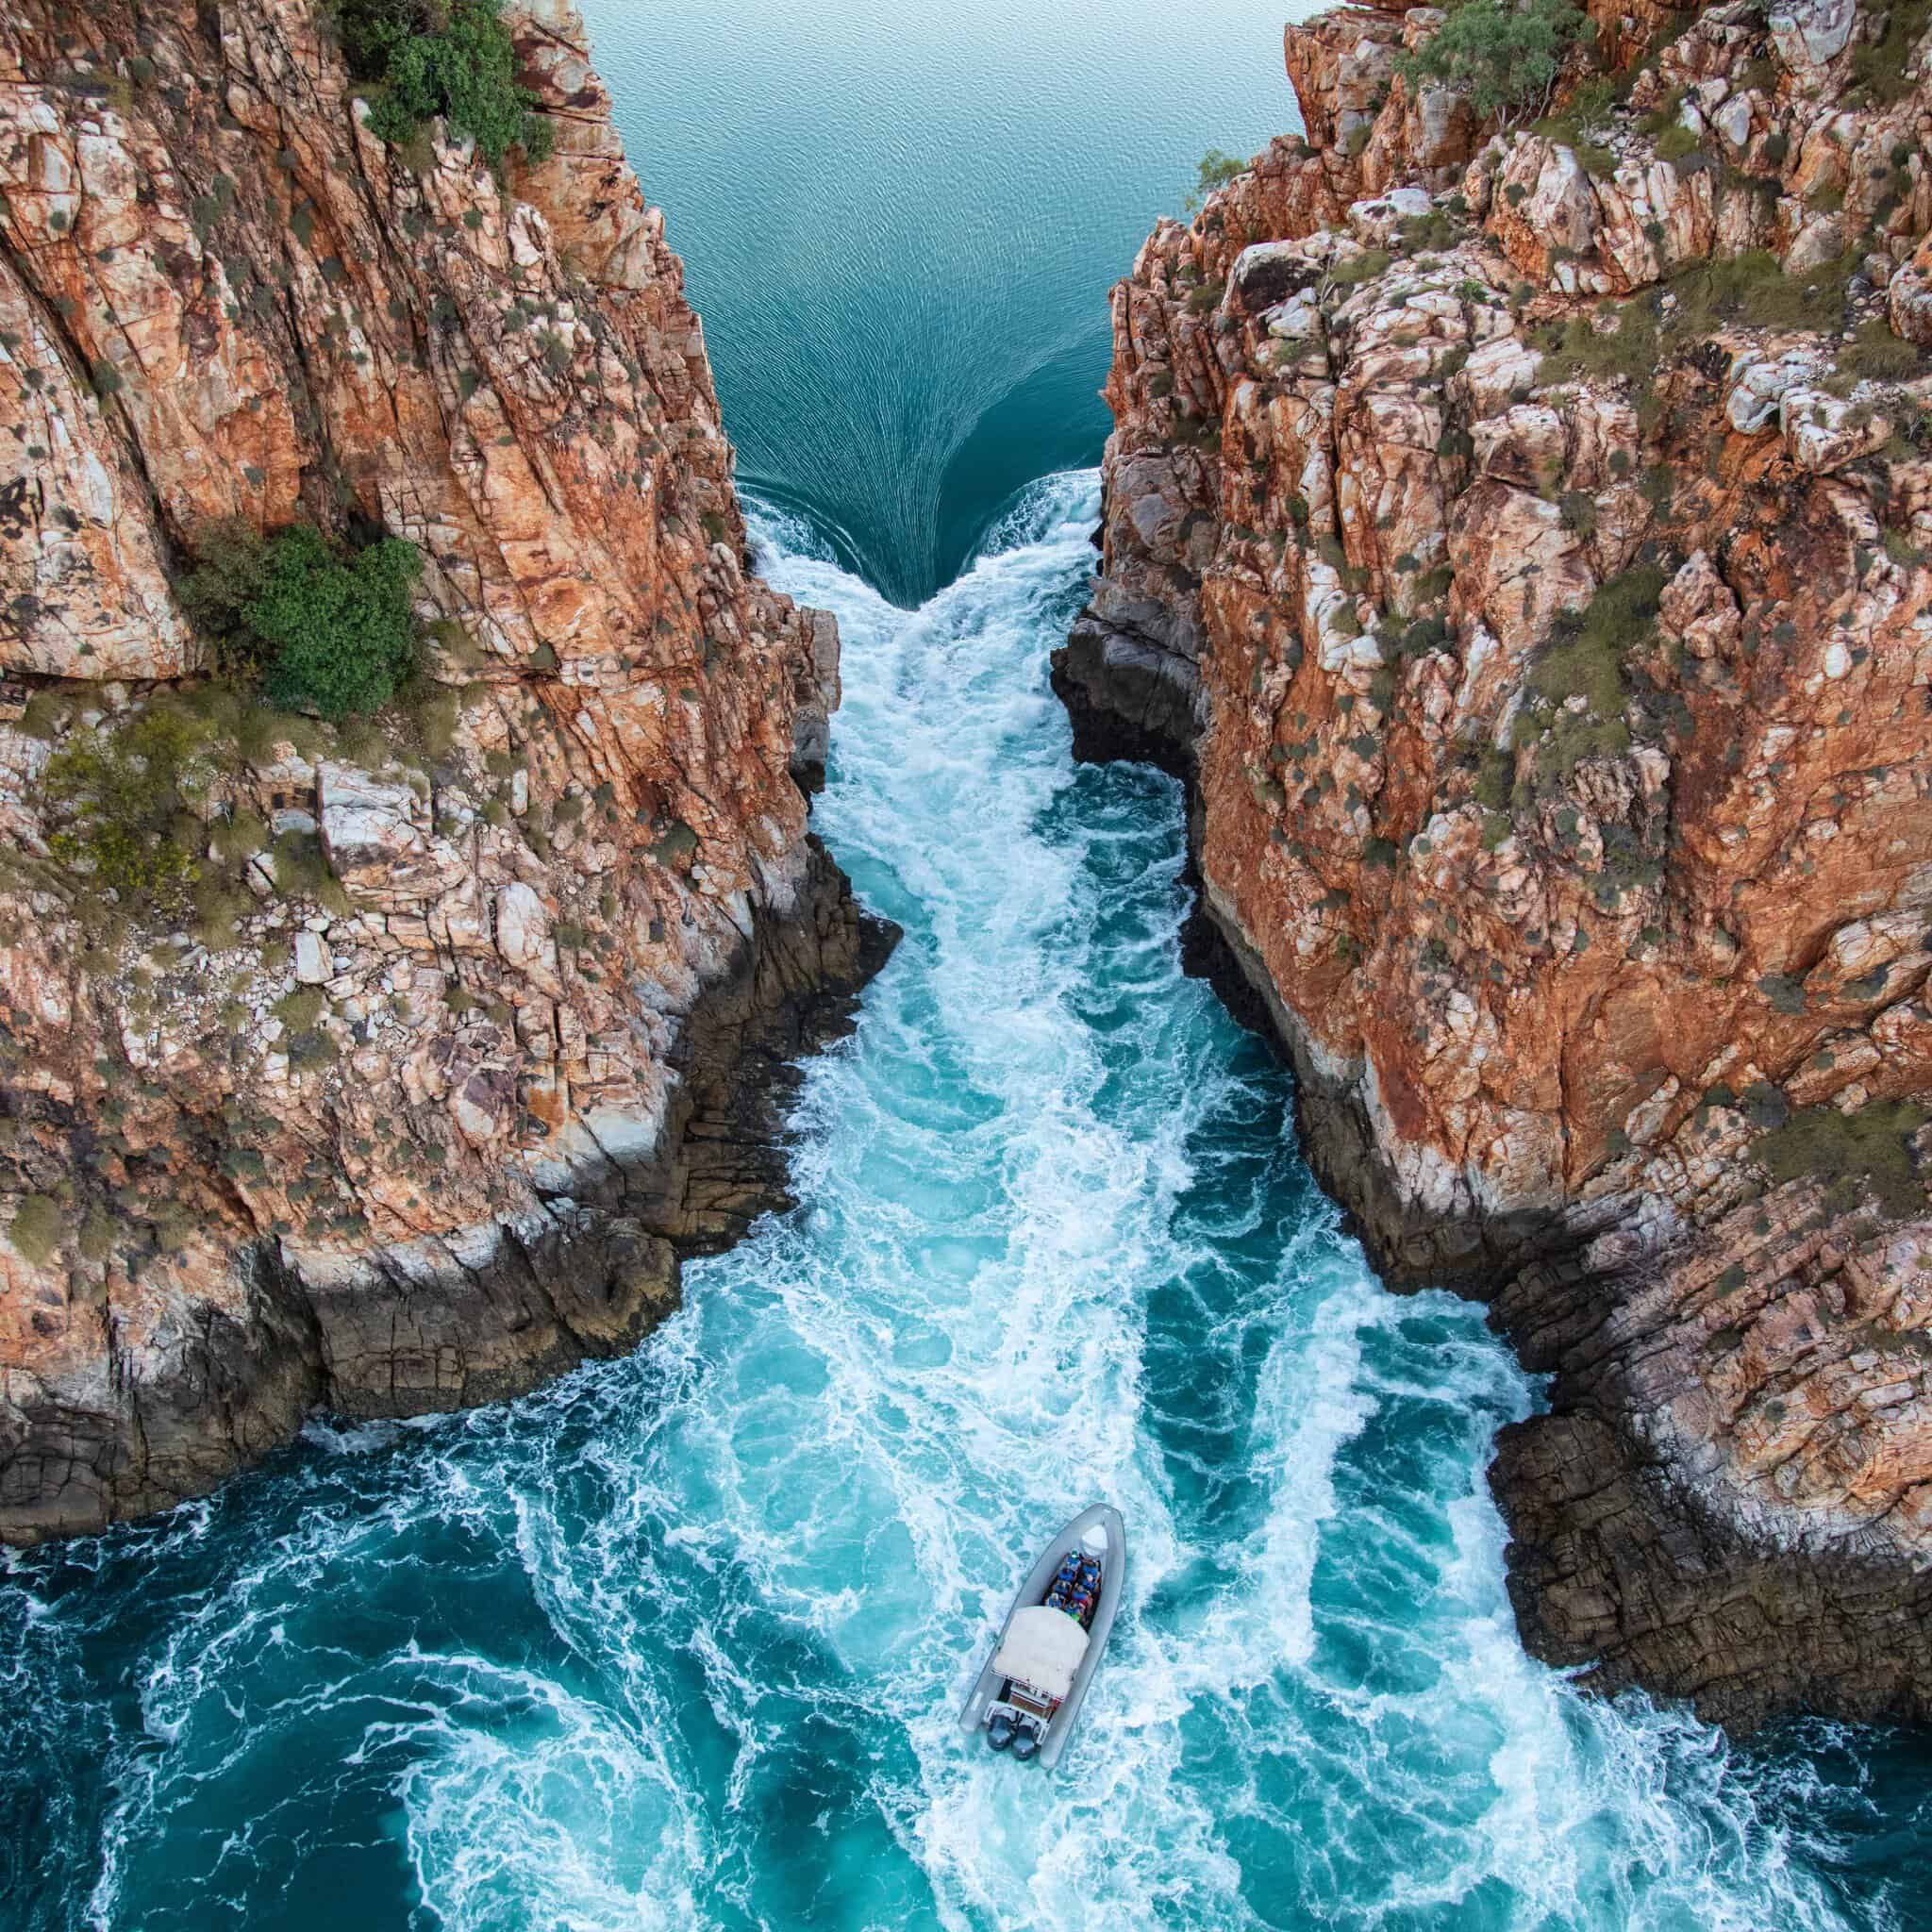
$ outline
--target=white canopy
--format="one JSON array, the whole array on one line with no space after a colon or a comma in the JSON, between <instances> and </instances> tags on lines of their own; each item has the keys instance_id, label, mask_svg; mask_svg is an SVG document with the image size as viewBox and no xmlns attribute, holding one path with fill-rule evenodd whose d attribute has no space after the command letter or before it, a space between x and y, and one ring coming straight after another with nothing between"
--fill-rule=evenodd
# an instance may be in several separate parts
<instances>
[{"instance_id":1,"label":"white canopy","mask_svg":"<svg viewBox=\"0 0 1932 1932\"><path fill-rule=\"evenodd\" d=\"M1042 1605L1024 1607L1015 1613L993 1660L995 1671L1002 1676L1021 1679L1036 1690L1058 1700L1067 1696L1089 1644L1089 1635L1077 1621L1064 1612Z\"/></svg>"}]
</instances>

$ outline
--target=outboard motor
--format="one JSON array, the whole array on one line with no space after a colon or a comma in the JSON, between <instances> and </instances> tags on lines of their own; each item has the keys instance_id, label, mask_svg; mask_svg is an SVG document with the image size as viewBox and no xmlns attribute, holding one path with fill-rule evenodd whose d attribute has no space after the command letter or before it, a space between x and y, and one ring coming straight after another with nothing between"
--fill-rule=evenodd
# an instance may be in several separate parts
<instances>
[{"instance_id":1,"label":"outboard motor","mask_svg":"<svg viewBox=\"0 0 1932 1932\"><path fill-rule=\"evenodd\" d=\"M1016 1736L1023 1738L1027 1734L1019 1731L1014 1720L1008 1712L1000 1711L991 1716L987 1727L988 1747L995 1751L1005 1750L1015 1743ZM1021 1757L1031 1753L1015 1753Z\"/></svg>"},{"instance_id":2,"label":"outboard motor","mask_svg":"<svg viewBox=\"0 0 1932 1932\"><path fill-rule=\"evenodd\" d=\"M1037 1756L1041 1748L1041 1740L1038 1732L1030 1728L1017 1730L1011 1741L1012 1756L1016 1760L1029 1761Z\"/></svg>"}]
</instances>

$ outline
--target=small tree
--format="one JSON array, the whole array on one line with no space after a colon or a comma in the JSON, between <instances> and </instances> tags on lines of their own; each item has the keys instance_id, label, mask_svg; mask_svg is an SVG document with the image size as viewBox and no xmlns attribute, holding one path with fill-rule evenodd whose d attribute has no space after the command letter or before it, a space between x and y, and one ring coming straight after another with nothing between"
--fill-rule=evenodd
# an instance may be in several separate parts
<instances>
[{"instance_id":1,"label":"small tree","mask_svg":"<svg viewBox=\"0 0 1932 1932\"><path fill-rule=\"evenodd\" d=\"M1191 214L1198 213L1208 195L1248 169L1249 162L1211 147L1198 162L1196 185L1185 197L1185 209Z\"/></svg>"},{"instance_id":2,"label":"small tree","mask_svg":"<svg viewBox=\"0 0 1932 1932\"><path fill-rule=\"evenodd\" d=\"M1399 57L1397 70L1411 88L1424 81L1447 86L1465 95L1481 119L1497 118L1506 128L1546 110L1564 64L1585 25L1585 16L1566 0L1466 0L1421 49Z\"/></svg>"},{"instance_id":3,"label":"small tree","mask_svg":"<svg viewBox=\"0 0 1932 1932\"><path fill-rule=\"evenodd\" d=\"M416 634L411 606L413 588L422 569L421 552L404 539L383 538L345 562L337 558L312 525L295 525L268 541L263 587L241 614L269 653L263 686L273 703L290 708L309 707L330 721L377 709L388 703L415 662Z\"/></svg>"},{"instance_id":4,"label":"small tree","mask_svg":"<svg viewBox=\"0 0 1932 1932\"><path fill-rule=\"evenodd\" d=\"M262 534L242 519L227 519L203 527L195 537L196 563L175 582L181 604L213 645L218 668L231 676L251 675L258 667L262 642L246 620L247 608L269 588L268 543Z\"/></svg>"}]
</instances>

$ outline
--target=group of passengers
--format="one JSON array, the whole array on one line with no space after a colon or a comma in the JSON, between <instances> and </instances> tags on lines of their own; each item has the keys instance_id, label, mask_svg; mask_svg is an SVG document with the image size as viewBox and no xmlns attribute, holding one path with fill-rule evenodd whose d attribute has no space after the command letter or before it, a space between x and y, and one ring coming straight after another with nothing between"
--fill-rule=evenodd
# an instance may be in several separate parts
<instances>
[{"instance_id":1,"label":"group of passengers","mask_svg":"<svg viewBox=\"0 0 1932 1932\"><path fill-rule=\"evenodd\" d=\"M1091 1624L1101 1584L1102 1569L1098 1559L1071 1551L1063 1559L1044 1600L1047 1607L1058 1609L1074 1618L1085 1627Z\"/></svg>"}]
</instances>

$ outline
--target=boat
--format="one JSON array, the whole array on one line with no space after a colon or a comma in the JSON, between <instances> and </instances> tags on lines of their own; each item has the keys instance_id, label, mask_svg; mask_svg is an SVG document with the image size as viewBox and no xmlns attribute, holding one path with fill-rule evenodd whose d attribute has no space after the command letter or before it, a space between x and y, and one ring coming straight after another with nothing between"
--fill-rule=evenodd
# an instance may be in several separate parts
<instances>
[{"instance_id":1,"label":"boat","mask_svg":"<svg viewBox=\"0 0 1932 1932\"><path fill-rule=\"evenodd\" d=\"M1073 1519L1045 1546L1013 1600L1000 1635L961 1711L961 1724L969 1733L985 1729L989 1748L1052 1768L1062 1754L1107 1642L1124 1587L1126 1557L1124 1521L1116 1508L1098 1503Z\"/></svg>"}]
</instances>

